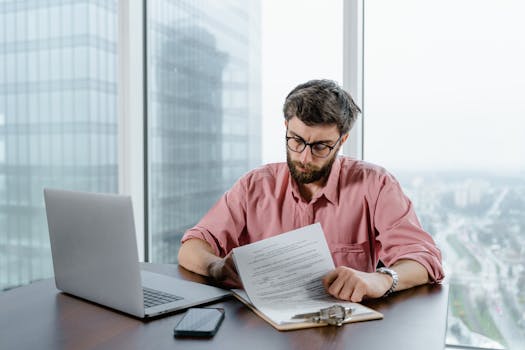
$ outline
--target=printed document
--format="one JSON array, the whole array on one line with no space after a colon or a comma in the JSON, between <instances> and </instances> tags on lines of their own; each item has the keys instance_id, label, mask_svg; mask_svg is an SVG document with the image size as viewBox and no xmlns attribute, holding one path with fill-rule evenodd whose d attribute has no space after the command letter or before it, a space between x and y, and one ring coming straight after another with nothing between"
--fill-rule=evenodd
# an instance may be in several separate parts
<instances>
[{"instance_id":1,"label":"printed document","mask_svg":"<svg viewBox=\"0 0 525 350\"><path fill-rule=\"evenodd\" d=\"M373 311L357 303L342 301L331 296L327 293L322 283L322 277L335 268L325 237L320 224L311 225L260 241L233 249L233 257L245 290L233 290L238 296L249 302L272 321L278 324L297 322L304 322L304 320L291 319L294 315L303 313L316 312L323 308L336 304L354 308L353 316Z\"/></svg>"}]
</instances>

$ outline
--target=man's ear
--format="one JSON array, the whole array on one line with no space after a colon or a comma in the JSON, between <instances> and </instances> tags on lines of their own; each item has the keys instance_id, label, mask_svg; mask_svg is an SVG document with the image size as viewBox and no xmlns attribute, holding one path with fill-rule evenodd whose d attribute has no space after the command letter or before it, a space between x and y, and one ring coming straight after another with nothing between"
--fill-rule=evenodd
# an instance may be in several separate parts
<instances>
[{"instance_id":1,"label":"man's ear","mask_svg":"<svg viewBox=\"0 0 525 350\"><path fill-rule=\"evenodd\" d=\"M349 136L349 135L348 131L346 134L341 137L341 139L340 144L343 145L345 143Z\"/></svg>"},{"instance_id":2,"label":"man's ear","mask_svg":"<svg viewBox=\"0 0 525 350\"><path fill-rule=\"evenodd\" d=\"M288 120L285 119L284 122L285 127L287 130L288 126Z\"/></svg>"}]
</instances>

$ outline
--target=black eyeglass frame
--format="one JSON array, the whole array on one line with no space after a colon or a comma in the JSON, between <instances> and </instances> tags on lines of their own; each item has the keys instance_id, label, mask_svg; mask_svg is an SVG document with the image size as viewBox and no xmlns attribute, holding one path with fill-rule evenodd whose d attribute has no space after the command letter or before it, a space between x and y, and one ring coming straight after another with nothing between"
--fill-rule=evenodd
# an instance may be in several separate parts
<instances>
[{"instance_id":1,"label":"black eyeglass frame","mask_svg":"<svg viewBox=\"0 0 525 350\"><path fill-rule=\"evenodd\" d=\"M340 141L342 137L342 134L337 140L332 147L331 146L323 142L315 142L309 143L307 142L302 138L298 136L287 136L286 134L285 138L286 138L286 143L287 147L290 151L298 153L302 153L306 148L308 145L310 148L311 155L318 158L326 158L330 155L332 151L337 145ZM328 148L330 150L329 151L325 156L321 156L314 153L314 151L313 146L317 146L315 145L322 145ZM289 145L288 142L290 139L294 139L298 142L300 140L303 145L302 149L300 150L301 151L292 149Z\"/></svg>"}]
</instances>

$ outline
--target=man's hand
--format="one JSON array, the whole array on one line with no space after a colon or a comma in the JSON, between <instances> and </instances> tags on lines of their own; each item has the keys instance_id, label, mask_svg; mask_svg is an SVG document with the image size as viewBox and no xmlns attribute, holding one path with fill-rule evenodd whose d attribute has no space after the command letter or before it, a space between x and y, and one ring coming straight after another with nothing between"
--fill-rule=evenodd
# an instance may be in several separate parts
<instances>
[{"instance_id":1,"label":"man's hand","mask_svg":"<svg viewBox=\"0 0 525 350\"><path fill-rule=\"evenodd\" d=\"M238 275L232 256L232 252L231 252L223 258L219 258L211 262L208 266L208 275L213 279L223 285L229 288L242 288L242 284Z\"/></svg>"},{"instance_id":2,"label":"man's hand","mask_svg":"<svg viewBox=\"0 0 525 350\"><path fill-rule=\"evenodd\" d=\"M378 298L383 296L392 285L393 279L389 275L375 272L370 273L360 271L347 267L339 266L324 276L323 283L329 294L337 298L354 302L359 302L366 298ZM426 268L417 261L405 259L401 259L388 268L394 268L399 277L398 284L395 291L402 290L427 283L429 282L429 276Z\"/></svg>"},{"instance_id":3,"label":"man's hand","mask_svg":"<svg viewBox=\"0 0 525 350\"><path fill-rule=\"evenodd\" d=\"M222 258L216 255L213 249L206 241L199 239L190 239L182 244L179 250L178 260L180 265L188 270L211 278L226 287L231 288L242 288L242 284L236 270L234 262L231 253Z\"/></svg>"},{"instance_id":4,"label":"man's hand","mask_svg":"<svg viewBox=\"0 0 525 350\"><path fill-rule=\"evenodd\" d=\"M392 284L392 277L385 274L375 272L371 273L359 271L348 267L339 266L323 277L323 285L329 294L339 299L355 302L361 302L365 298L379 298L385 294Z\"/></svg>"}]
</instances>

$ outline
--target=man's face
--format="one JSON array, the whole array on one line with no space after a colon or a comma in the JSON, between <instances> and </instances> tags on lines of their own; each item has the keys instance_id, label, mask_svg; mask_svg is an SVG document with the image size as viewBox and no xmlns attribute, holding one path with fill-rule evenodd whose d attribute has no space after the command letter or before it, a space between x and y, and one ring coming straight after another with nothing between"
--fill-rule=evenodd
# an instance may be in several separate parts
<instances>
[{"instance_id":1,"label":"man's face","mask_svg":"<svg viewBox=\"0 0 525 350\"><path fill-rule=\"evenodd\" d=\"M311 147L307 146L302 152L294 152L287 148L287 161L291 175L299 184L306 184L315 182L327 178L337 155L339 149L346 139L348 135L344 135L338 143L340 135L336 125L327 125L308 126L302 122L299 118L294 117L286 122L287 132L286 136L301 139L308 143L312 143L321 142L326 145L334 147L326 158L318 157L314 156L311 151Z\"/></svg>"}]
</instances>

